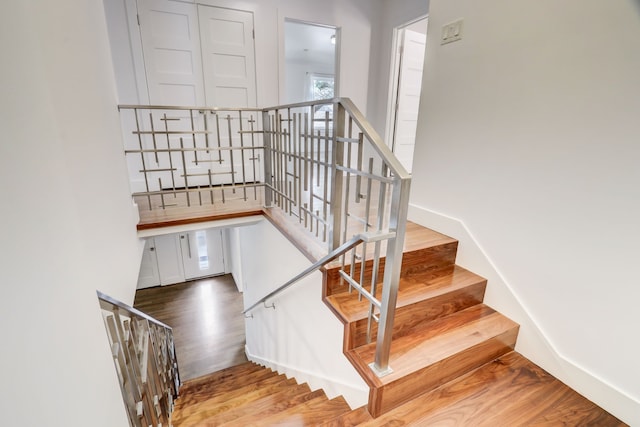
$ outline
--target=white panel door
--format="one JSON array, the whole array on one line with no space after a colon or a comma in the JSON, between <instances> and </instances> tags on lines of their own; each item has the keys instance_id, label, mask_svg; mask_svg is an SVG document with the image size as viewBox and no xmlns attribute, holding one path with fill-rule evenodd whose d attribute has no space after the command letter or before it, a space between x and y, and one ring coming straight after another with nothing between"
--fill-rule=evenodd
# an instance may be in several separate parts
<instances>
[{"instance_id":1,"label":"white panel door","mask_svg":"<svg viewBox=\"0 0 640 427\"><path fill-rule=\"evenodd\" d=\"M255 60L253 29L253 13L246 11L234 10L202 5L198 5L198 9L206 105L222 107L255 107L257 103ZM218 163L212 163L218 182L229 183L241 179L238 171L243 171L245 175L244 182L261 181L259 154L234 151L232 156L231 151L225 150L217 154L222 161ZM220 129L219 133L223 146L235 146L250 145L250 137L242 135L239 131L251 129L252 124L248 121L257 119L255 112L243 114L242 124L237 120L230 120L225 116L218 117ZM232 169L236 174L231 178Z\"/></svg>"},{"instance_id":2,"label":"white panel door","mask_svg":"<svg viewBox=\"0 0 640 427\"><path fill-rule=\"evenodd\" d=\"M411 173L412 167L420 97L426 39L426 35L405 29L403 33L403 50L399 76L398 99L396 114L393 150L396 156L407 170Z\"/></svg>"},{"instance_id":3,"label":"white panel door","mask_svg":"<svg viewBox=\"0 0 640 427\"><path fill-rule=\"evenodd\" d=\"M180 244L185 277L187 279L191 279L225 273L223 249L222 231L218 229L209 229L180 233Z\"/></svg>"},{"instance_id":4,"label":"white panel door","mask_svg":"<svg viewBox=\"0 0 640 427\"><path fill-rule=\"evenodd\" d=\"M157 258L155 248L155 242L153 238L148 238L145 242L145 246L141 262L138 280L137 289L141 289L160 285L160 281Z\"/></svg>"},{"instance_id":5,"label":"white panel door","mask_svg":"<svg viewBox=\"0 0 640 427\"><path fill-rule=\"evenodd\" d=\"M158 105L201 106L205 104L197 10L194 4L168 0L138 0L138 9L140 26L150 103Z\"/></svg>"},{"instance_id":6,"label":"white panel door","mask_svg":"<svg viewBox=\"0 0 640 427\"><path fill-rule=\"evenodd\" d=\"M154 238L160 279L160 285L166 285L184 282L185 278L181 250L180 242L177 234L171 234L169 235L157 236Z\"/></svg>"},{"instance_id":7,"label":"white panel door","mask_svg":"<svg viewBox=\"0 0 640 427\"><path fill-rule=\"evenodd\" d=\"M208 106L229 107L256 107L256 81L253 30L253 16L251 12L226 9L202 5L198 5L198 10L206 99Z\"/></svg>"}]
</instances>

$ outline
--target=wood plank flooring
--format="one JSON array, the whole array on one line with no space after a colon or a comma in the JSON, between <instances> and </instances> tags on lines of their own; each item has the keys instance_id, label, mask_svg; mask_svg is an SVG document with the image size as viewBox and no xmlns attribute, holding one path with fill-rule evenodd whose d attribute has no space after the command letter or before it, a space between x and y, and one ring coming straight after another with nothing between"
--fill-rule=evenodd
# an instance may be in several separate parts
<instances>
[{"instance_id":1,"label":"wood plank flooring","mask_svg":"<svg viewBox=\"0 0 640 427\"><path fill-rule=\"evenodd\" d=\"M181 377L182 381L202 376L232 366L248 361L245 354L245 333L242 296L238 291L231 275L225 275L173 285L137 290L133 306L172 327Z\"/></svg>"},{"instance_id":2,"label":"wood plank flooring","mask_svg":"<svg viewBox=\"0 0 640 427\"><path fill-rule=\"evenodd\" d=\"M621 421L586 399L516 352L510 352L469 373L410 401L375 419L363 407L350 410L342 398L329 400L322 390L311 391L306 384L300 385L265 368L249 363L242 364L208 376L185 382L171 422L176 427L214 426L264 426L279 425L302 426L387 426L485 426L489 427L550 426L626 426Z\"/></svg>"}]
</instances>

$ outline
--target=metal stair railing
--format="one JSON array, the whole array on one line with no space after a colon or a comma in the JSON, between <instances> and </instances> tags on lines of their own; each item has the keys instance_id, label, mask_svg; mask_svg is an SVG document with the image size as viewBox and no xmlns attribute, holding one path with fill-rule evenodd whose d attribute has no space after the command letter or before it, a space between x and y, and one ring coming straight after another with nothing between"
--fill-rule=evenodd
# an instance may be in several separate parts
<instances>
[{"instance_id":1,"label":"metal stair railing","mask_svg":"<svg viewBox=\"0 0 640 427\"><path fill-rule=\"evenodd\" d=\"M180 379L172 331L170 327L148 315L98 291L98 296L117 374L130 425L134 427L141 427L165 425L169 427L175 399L179 396Z\"/></svg>"},{"instance_id":2,"label":"metal stair railing","mask_svg":"<svg viewBox=\"0 0 640 427\"><path fill-rule=\"evenodd\" d=\"M124 129L134 129L124 134L133 195L141 210L192 209L215 209L221 205L236 203L235 207L260 205L272 209L278 209L332 253L355 236L376 233L388 234L388 238L361 242L340 255L340 276L342 283L369 299L367 294L380 301L380 307L370 301L369 318L378 322L375 362L371 366L376 374L382 376L389 372L389 355L400 273L409 199L410 176L364 116L348 98L337 98L258 109L251 108L176 107L131 105L119 106ZM373 336L371 323L367 335Z\"/></svg>"}]
</instances>

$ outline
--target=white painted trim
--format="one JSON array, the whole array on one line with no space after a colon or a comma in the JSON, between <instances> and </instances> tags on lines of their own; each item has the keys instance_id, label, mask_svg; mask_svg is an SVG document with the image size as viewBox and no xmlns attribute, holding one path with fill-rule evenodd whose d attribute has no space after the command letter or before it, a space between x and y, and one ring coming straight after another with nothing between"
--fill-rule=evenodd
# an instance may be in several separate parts
<instances>
[{"instance_id":1,"label":"white painted trim","mask_svg":"<svg viewBox=\"0 0 640 427\"><path fill-rule=\"evenodd\" d=\"M395 105L397 102L398 83L400 68L401 49L402 37L400 37L404 29L413 24L422 20L428 20L428 14L425 14L409 21L403 23L393 28L391 52L392 58L390 62L388 96L387 94L385 129L384 133L386 142L389 148L393 150L394 125L395 121Z\"/></svg>"},{"instance_id":2,"label":"white painted trim","mask_svg":"<svg viewBox=\"0 0 640 427\"><path fill-rule=\"evenodd\" d=\"M516 350L572 388L630 425L640 425L640 402L628 394L577 363L565 354L561 353L533 316L525 303L505 278L490 256L463 221L418 205L410 204L408 217L410 221L435 230L459 240L457 264L487 278L488 282L485 303L521 324Z\"/></svg>"},{"instance_id":3,"label":"white painted trim","mask_svg":"<svg viewBox=\"0 0 640 427\"><path fill-rule=\"evenodd\" d=\"M338 396L344 397L348 404L353 409L366 405L368 402L368 396L369 392L368 388L361 388L354 385L342 382L340 378L330 378L307 370L303 370L286 364L282 364L272 360L260 357L251 353L245 345L245 352L248 359L253 362L269 368L281 374L285 374L289 378L295 378L298 383L307 383L312 390L323 389L328 398L332 399Z\"/></svg>"}]
</instances>

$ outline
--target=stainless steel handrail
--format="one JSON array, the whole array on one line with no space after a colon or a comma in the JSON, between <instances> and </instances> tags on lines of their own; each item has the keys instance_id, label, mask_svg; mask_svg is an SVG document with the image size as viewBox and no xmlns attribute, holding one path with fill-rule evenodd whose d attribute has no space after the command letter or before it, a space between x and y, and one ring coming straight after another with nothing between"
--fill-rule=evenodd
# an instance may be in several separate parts
<instances>
[{"instance_id":1,"label":"stainless steel handrail","mask_svg":"<svg viewBox=\"0 0 640 427\"><path fill-rule=\"evenodd\" d=\"M246 314L276 295L287 289L305 277L317 270L323 266L339 257L362 242L374 242L389 239L394 237L396 233L386 232L388 233L377 232L373 233L358 234L325 256L320 259L285 283L256 302L241 313Z\"/></svg>"},{"instance_id":2,"label":"stainless steel handrail","mask_svg":"<svg viewBox=\"0 0 640 427\"><path fill-rule=\"evenodd\" d=\"M171 327L141 311L119 301L99 291L96 291L100 304L101 308L106 310L110 310L109 306L116 307L132 315L140 317L145 319L157 325L165 328L172 331Z\"/></svg>"}]
</instances>

